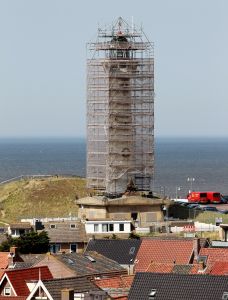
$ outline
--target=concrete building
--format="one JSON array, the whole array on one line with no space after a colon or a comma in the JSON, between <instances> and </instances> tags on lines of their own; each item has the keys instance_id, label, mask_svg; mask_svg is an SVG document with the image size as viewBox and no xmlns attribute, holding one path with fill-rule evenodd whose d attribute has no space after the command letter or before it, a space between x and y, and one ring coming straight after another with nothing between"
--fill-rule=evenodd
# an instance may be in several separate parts
<instances>
[{"instance_id":1,"label":"concrete building","mask_svg":"<svg viewBox=\"0 0 228 300\"><path fill-rule=\"evenodd\" d=\"M163 206L167 204L168 200L157 199L153 199L137 196L123 197L109 200L105 198L101 197L87 197L79 199L75 202L79 205L78 217L85 220L105 220L111 220L120 222L120 220L132 221L136 227L147 227L151 225L155 222L159 222L164 220Z\"/></svg>"}]
</instances>

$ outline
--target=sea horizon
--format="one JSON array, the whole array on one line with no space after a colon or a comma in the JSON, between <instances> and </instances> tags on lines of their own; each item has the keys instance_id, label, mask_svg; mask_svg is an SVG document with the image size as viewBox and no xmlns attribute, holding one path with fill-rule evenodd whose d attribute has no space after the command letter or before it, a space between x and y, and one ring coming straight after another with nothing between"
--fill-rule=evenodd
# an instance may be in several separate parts
<instances>
[{"instance_id":1,"label":"sea horizon","mask_svg":"<svg viewBox=\"0 0 228 300\"><path fill-rule=\"evenodd\" d=\"M188 178L194 178L193 187L194 190L215 190L228 195L228 137L169 137L160 136L155 138L155 163L154 190L170 197L184 197L191 187ZM0 137L0 182L22 175L49 174L65 174L84 177L86 176L86 137L76 137L71 136L65 137L54 137Z\"/></svg>"}]
</instances>

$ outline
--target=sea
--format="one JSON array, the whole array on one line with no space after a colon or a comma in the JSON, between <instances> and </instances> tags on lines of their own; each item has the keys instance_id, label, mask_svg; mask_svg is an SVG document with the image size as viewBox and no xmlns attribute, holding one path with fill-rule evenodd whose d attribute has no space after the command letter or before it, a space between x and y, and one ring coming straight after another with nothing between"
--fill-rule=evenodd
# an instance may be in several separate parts
<instances>
[{"instance_id":1,"label":"sea","mask_svg":"<svg viewBox=\"0 0 228 300\"><path fill-rule=\"evenodd\" d=\"M155 171L153 187L153 191L171 198L185 198L189 190L208 191L218 191L225 195L228 195L228 138L161 138L155 138ZM0 183L13 178L30 175L72 175L85 177L86 173L86 140L83 138L28 138L24 139L2 138L0 141Z\"/></svg>"}]
</instances>

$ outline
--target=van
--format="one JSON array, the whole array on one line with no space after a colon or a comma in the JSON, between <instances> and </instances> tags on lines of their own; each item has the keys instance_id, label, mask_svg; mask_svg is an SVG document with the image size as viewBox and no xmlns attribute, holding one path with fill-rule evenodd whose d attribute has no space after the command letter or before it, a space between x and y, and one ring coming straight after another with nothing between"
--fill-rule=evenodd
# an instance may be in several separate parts
<instances>
[{"instance_id":1,"label":"van","mask_svg":"<svg viewBox=\"0 0 228 300\"><path fill-rule=\"evenodd\" d=\"M190 192L187 197L189 203L200 203L204 204L211 203L220 203L221 201L221 193L213 191L199 192L193 191L195 192Z\"/></svg>"}]
</instances>

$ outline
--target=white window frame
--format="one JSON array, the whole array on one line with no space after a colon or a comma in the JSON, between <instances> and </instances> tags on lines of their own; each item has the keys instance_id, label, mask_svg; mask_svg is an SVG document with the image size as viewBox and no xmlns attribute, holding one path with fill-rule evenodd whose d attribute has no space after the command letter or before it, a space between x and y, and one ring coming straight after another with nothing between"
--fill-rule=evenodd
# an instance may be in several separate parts
<instances>
[{"instance_id":1,"label":"white window frame","mask_svg":"<svg viewBox=\"0 0 228 300\"><path fill-rule=\"evenodd\" d=\"M119 232L124 232L125 230L125 224L123 223L119 223ZM123 226L123 230L121 230L121 226Z\"/></svg>"},{"instance_id":2,"label":"white window frame","mask_svg":"<svg viewBox=\"0 0 228 300\"><path fill-rule=\"evenodd\" d=\"M94 232L99 232L99 224L94 224Z\"/></svg>"},{"instance_id":3,"label":"white window frame","mask_svg":"<svg viewBox=\"0 0 228 300\"><path fill-rule=\"evenodd\" d=\"M11 296L11 287L5 287L4 290L4 296ZM6 290L10 291L7 293Z\"/></svg>"},{"instance_id":4,"label":"white window frame","mask_svg":"<svg viewBox=\"0 0 228 300\"><path fill-rule=\"evenodd\" d=\"M102 226L102 232L108 232L108 223L103 223ZM105 227L106 230L104 230Z\"/></svg>"}]
</instances>

